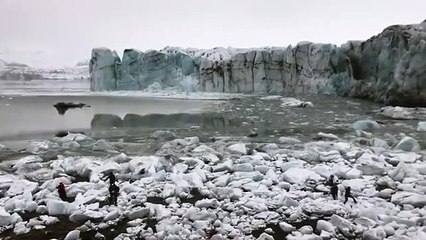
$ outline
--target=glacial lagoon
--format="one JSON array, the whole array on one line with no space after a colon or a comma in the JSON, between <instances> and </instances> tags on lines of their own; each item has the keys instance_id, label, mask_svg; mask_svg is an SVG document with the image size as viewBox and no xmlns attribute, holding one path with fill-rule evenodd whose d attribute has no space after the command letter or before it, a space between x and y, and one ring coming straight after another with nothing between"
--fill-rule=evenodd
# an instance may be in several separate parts
<instances>
[{"instance_id":1,"label":"glacial lagoon","mask_svg":"<svg viewBox=\"0 0 426 240\"><path fill-rule=\"evenodd\" d=\"M32 237L62 238L76 228L80 230L84 239L92 239L101 234L108 238L156 235L172 224L177 230L186 220L203 225L197 233L205 237L217 234L242 234L248 239L254 239L266 232L278 239L288 235L289 229L302 228L319 234L326 221L330 221L341 229L338 236L349 240L361 236L363 229L341 218L341 214L354 215L355 206L374 215L389 211L389 206L401 206L406 203L418 205L422 202L408 200L418 195L399 190L391 185L396 181L402 181L401 174L420 179L421 173L411 171L399 161L422 170L424 153L403 152L395 148L406 136L416 139L422 149L426 149L426 132L415 131L419 121L425 120L423 110L390 109L395 114L409 119L396 119L383 114L382 105L361 100L328 96L309 95L287 96L243 95L217 95L211 97L198 93L185 93L183 98L169 97L165 94L159 94L155 97L133 94L91 95L83 85L77 86L72 82L58 84L62 90L42 87L33 82L33 86L18 92L9 83L7 92L0 94L0 143L9 148L0 151L3 186L13 186L14 191L32 192L34 200L24 199L10 190L2 192L6 206L12 201L24 201L23 211L17 213L22 219L40 227L29 231L27 226L4 229L0 235L6 239L25 239ZM323 183L331 171L335 172L343 186L352 186L360 205L331 200ZM105 183L99 180L99 176L108 171L116 172L122 190L117 207L106 205L107 192ZM74 202L66 203L56 200L55 181L64 181ZM52 106L59 102L85 103L88 107L69 109L62 115ZM355 131L353 124L359 120L375 121L380 127ZM60 131L76 132L64 137L54 137ZM216 222L220 219L228 227L224 229ZM28 180L13 181L17 176L24 176ZM390 191L396 192L397 199L386 194ZM344 226L351 228L351 232L345 232ZM238 232L243 225L247 232ZM27 213L34 205L37 210ZM354 220L366 214L361 212Z\"/></svg>"}]
</instances>

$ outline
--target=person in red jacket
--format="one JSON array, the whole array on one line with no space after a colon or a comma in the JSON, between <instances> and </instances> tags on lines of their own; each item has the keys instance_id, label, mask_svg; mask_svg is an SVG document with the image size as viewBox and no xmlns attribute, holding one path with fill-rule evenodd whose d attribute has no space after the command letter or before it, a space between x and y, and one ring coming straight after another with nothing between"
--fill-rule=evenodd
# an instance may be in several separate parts
<instances>
[{"instance_id":1,"label":"person in red jacket","mask_svg":"<svg viewBox=\"0 0 426 240\"><path fill-rule=\"evenodd\" d=\"M67 201L67 198L65 186L61 181L57 187L58 192L59 196L63 201Z\"/></svg>"}]
</instances>

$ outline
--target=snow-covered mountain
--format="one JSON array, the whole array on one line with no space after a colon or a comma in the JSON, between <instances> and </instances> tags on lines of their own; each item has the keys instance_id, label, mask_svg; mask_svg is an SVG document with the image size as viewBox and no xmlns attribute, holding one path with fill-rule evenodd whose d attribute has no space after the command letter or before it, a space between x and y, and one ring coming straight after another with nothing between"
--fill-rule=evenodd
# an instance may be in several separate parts
<instances>
[{"instance_id":1,"label":"snow-covered mountain","mask_svg":"<svg viewBox=\"0 0 426 240\"><path fill-rule=\"evenodd\" d=\"M0 80L34 80L39 79L54 80L67 79L65 80L80 79L89 79L89 61L84 61L77 63L77 65L73 67L67 67L54 69L42 68L33 68L25 64L9 62L4 61L0 59Z\"/></svg>"}]
</instances>

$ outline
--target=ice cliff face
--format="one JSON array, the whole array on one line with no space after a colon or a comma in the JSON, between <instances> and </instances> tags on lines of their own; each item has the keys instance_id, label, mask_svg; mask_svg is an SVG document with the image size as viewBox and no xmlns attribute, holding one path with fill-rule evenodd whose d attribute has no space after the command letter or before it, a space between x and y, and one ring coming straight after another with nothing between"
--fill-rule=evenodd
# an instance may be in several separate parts
<instances>
[{"instance_id":1,"label":"ice cliff face","mask_svg":"<svg viewBox=\"0 0 426 240\"><path fill-rule=\"evenodd\" d=\"M121 61L116 52L103 48L93 49L90 65L92 91L115 90L141 90L149 88L179 88L186 91L195 90L213 92L252 93L308 93L331 94L365 98L389 104L426 106L426 22L415 25L399 25L386 28L382 33L363 42L350 41L340 47L330 44L319 44L304 42L285 48L230 49L218 48L207 50L168 48L157 51L142 52L132 49L125 50Z\"/></svg>"},{"instance_id":2,"label":"ice cliff face","mask_svg":"<svg viewBox=\"0 0 426 240\"><path fill-rule=\"evenodd\" d=\"M78 79L89 79L89 62L82 62L78 63L75 67L70 67L55 69L33 68L27 65L18 63L9 63L0 59L0 80L39 80L43 79L52 80L60 80L67 79L71 80Z\"/></svg>"},{"instance_id":3,"label":"ice cliff face","mask_svg":"<svg viewBox=\"0 0 426 240\"><path fill-rule=\"evenodd\" d=\"M364 97L394 105L421 106L426 106L426 20L420 24L416 25L397 25L388 27L380 34L371 38L364 42L350 42L342 47L346 55L350 58L353 75L351 96Z\"/></svg>"}]
</instances>

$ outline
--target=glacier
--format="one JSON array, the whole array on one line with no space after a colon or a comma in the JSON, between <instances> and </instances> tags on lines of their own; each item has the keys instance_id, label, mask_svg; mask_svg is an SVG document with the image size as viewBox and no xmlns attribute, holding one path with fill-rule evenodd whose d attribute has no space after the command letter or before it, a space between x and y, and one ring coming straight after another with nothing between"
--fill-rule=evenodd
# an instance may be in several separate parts
<instances>
[{"instance_id":1,"label":"glacier","mask_svg":"<svg viewBox=\"0 0 426 240\"><path fill-rule=\"evenodd\" d=\"M296 45L284 48L270 47L251 49L217 48L205 50L199 49L184 49L170 46L160 50L151 50L144 52L134 49L126 49L121 60L116 52L107 48L93 48L89 70L90 68L91 91L112 91L152 89L156 91L164 89L174 89L186 91L241 93L299 94L303 93L326 94L363 98L391 105L412 106L426 106L426 20L419 24L390 26L377 35L365 41L349 41L341 46L308 42L301 42Z\"/></svg>"}]
</instances>

